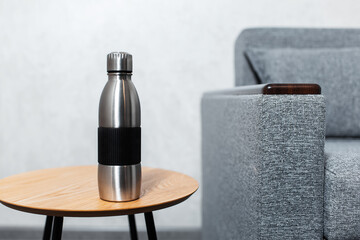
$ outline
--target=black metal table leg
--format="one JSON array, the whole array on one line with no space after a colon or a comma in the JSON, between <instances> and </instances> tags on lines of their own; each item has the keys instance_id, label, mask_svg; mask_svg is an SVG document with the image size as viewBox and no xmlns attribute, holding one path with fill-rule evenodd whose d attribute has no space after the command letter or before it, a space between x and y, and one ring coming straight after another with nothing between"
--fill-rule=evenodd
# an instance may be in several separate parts
<instances>
[{"instance_id":1,"label":"black metal table leg","mask_svg":"<svg viewBox=\"0 0 360 240\"><path fill-rule=\"evenodd\" d=\"M130 231L131 240L138 240L137 230L136 225L135 217L132 213L131 215L128 215L128 216Z\"/></svg>"},{"instance_id":2,"label":"black metal table leg","mask_svg":"<svg viewBox=\"0 0 360 240\"><path fill-rule=\"evenodd\" d=\"M148 237L149 240L157 240L157 238L155 226L152 212L146 212L148 213L144 213L145 217L147 231Z\"/></svg>"},{"instance_id":3,"label":"black metal table leg","mask_svg":"<svg viewBox=\"0 0 360 240\"><path fill-rule=\"evenodd\" d=\"M52 229L53 220L53 216L47 216L46 219L45 226L43 234L43 240L50 240Z\"/></svg>"},{"instance_id":4,"label":"black metal table leg","mask_svg":"<svg viewBox=\"0 0 360 240\"><path fill-rule=\"evenodd\" d=\"M63 217L55 217L53 227L52 236L52 240L61 240L62 235L63 221Z\"/></svg>"}]
</instances>

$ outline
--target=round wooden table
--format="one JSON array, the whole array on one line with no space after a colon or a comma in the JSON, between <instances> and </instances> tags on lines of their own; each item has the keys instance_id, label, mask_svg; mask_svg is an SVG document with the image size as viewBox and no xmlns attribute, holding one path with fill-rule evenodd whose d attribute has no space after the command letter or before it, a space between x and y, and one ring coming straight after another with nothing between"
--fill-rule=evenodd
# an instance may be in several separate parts
<instances>
[{"instance_id":1,"label":"round wooden table","mask_svg":"<svg viewBox=\"0 0 360 240\"><path fill-rule=\"evenodd\" d=\"M144 213L148 235L149 239L156 239L156 234L152 211L169 207L177 204L189 198L198 188L198 182L194 179L184 174L172 171L155 168L142 167L142 186L141 195L139 199L127 202L110 202L104 201L99 198L97 181L97 166L73 166L60 168L38 170L11 176L0 180L0 202L6 206L21 211L38 214L47 215L45 226L43 239L61 239L63 221L63 217L93 217L123 215L128 215L130 228L131 239L137 239L137 234L134 214L140 213Z\"/></svg>"}]
</instances>

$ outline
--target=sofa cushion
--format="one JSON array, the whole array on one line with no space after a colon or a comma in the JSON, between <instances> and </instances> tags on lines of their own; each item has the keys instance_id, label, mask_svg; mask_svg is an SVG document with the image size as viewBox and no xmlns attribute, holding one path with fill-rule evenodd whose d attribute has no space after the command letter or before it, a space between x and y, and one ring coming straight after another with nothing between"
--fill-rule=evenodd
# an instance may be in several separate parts
<instances>
[{"instance_id":1,"label":"sofa cushion","mask_svg":"<svg viewBox=\"0 0 360 240\"><path fill-rule=\"evenodd\" d=\"M337 239L345 240L348 239L360 239L360 139L346 139L344 140L328 139L325 144L326 161L325 162L325 177L324 208L324 235L328 240Z\"/></svg>"},{"instance_id":2,"label":"sofa cushion","mask_svg":"<svg viewBox=\"0 0 360 240\"><path fill-rule=\"evenodd\" d=\"M360 48L324 49L294 49L290 48L280 49L267 49L251 48L245 52L255 73L258 77L261 83L316 83L320 85L326 98L327 115L326 136L344 136L355 137L360 136L360 63Z\"/></svg>"}]
</instances>

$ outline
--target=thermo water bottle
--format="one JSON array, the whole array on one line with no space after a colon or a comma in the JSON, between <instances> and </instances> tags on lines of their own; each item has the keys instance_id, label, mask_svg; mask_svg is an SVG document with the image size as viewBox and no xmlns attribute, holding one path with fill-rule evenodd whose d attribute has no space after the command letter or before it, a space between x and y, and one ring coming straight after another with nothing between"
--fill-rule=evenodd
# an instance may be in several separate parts
<instances>
[{"instance_id":1,"label":"thermo water bottle","mask_svg":"<svg viewBox=\"0 0 360 240\"><path fill-rule=\"evenodd\" d=\"M98 185L100 198L109 201L129 201L137 199L140 195L141 185L141 129L140 103L136 89L131 79L132 71L132 55L125 52L113 52L107 55L107 64L108 80L102 92L99 107L98 149Z\"/></svg>"}]
</instances>

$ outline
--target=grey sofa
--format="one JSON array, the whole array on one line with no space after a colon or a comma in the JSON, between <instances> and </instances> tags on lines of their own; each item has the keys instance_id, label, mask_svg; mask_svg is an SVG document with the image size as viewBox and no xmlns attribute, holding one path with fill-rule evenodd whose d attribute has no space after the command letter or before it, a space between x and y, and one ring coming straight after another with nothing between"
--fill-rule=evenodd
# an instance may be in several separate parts
<instances>
[{"instance_id":1,"label":"grey sofa","mask_svg":"<svg viewBox=\"0 0 360 240\"><path fill-rule=\"evenodd\" d=\"M360 40L360 29L301 29L259 28L245 30L238 37L235 47L235 60L236 86L233 90L205 93L202 99L202 118L203 220L203 239L356 239L360 239L360 139ZM323 94L319 95L312 94L298 95L287 94L269 95L249 92L243 95L243 85L265 84L268 83L316 83L321 86Z\"/></svg>"}]
</instances>

